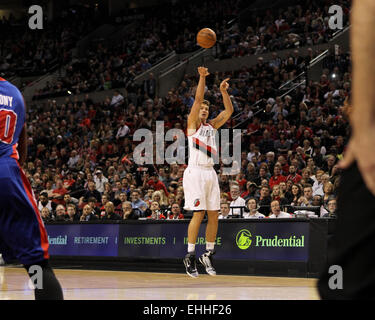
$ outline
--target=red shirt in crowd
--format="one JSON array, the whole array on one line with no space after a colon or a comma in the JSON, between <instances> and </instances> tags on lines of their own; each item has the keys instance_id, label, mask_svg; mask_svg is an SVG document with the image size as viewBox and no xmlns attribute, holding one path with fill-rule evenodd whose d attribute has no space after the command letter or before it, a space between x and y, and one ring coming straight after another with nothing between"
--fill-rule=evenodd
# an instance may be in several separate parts
<instances>
[{"instance_id":1,"label":"red shirt in crowd","mask_svg":"<svg viewBox=\"0 0 375 320\"><path fill-rule=\"evenodd\" d=\"M152 179L148 181L148 185L154 189L155 191L159 190L163 190L166 196L168 197L169 194L165 185L162 181L158 180L155 184L155 181Z\"/></svg>"},{"instance_id":2,"label":"red shirt in crowd","mask_svg":"<svg viewBox=\"0 0 375 320\"><path fill-rule=\"evenodd\" d=\"M52 197L57 196L55 195L60 195L61 197L61 199L55 198L52 199L53 202L57 204L63 204L65 203L63 197L65 194L69 192L68 190L63 187L59 189L54 189L52 192Z\"/></svg>"},{"instance_id":3,"label":"red shirt in crowd","mask_svg":"<svg viewBox=\"0 0 375 320\"><path fill-rule=\"evenodd\" d=\"M179 220L180 219L184 219L184 215L181 213L176 217L178 218L174 218L173 214L170 214L168 218L169 220L178 219Z\"/></svg>"},{"instance_id":4,"label":"red shirt in crowd","mask_svg":"<svg viewBox=\"0 0 375 320\"><path fill-rule=\"evenodd\" d=\"M271 189L272 189L274 185L277 185L281 183L282 182L286 182L286 177L282 175L277 175L279 176L272 176L269 181L269 185Z\"/></svg>"},{"instance_id":5,"label":"red shirt in crowd","mask_svg":"<svg viewBox=\"0 0 375 320\"><path fill-rule=\"evenodd\" d=\"M302 178L302 176L296 173L297 174L292 175L290 174L287 176L286 181L291 180L292 180L294 184L298 184Z\"/></svg>"}]
</instances>

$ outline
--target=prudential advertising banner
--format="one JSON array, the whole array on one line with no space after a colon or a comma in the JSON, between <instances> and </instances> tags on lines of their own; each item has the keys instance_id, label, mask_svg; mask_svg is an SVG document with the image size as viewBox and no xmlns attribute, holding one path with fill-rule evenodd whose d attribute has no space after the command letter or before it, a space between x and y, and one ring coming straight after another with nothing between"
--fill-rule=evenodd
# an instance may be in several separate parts
<instances>
[{"instance_id":1,"label":"prudential advertising banner","mask_svg":"<svg viewBox=\"0 0 375 320\"><path fill-rule=\"evenodd\" d=\"M51 255L140 257L149 258L167 258L176 259L184 256L187 248L187 237L188 221L153 223L142 222L135 224L93 224L47 225ZM235 222L220 222L216 242L216 259L238 260L277 261L308 261L309 243L309 223L296 221L286 222L271 221L259 222L242 221ZM206 223L202 223L196 245L197 256L205 251L205 233Z\"/></svg>"}]
</instances>

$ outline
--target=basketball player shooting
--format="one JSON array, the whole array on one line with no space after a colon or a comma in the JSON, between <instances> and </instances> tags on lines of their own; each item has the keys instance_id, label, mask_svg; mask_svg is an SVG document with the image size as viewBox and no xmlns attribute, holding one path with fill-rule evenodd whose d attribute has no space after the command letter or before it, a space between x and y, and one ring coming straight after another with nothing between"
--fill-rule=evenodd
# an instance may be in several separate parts
<instances>
[{"instance_id":1,"label":"basketball player shooting","mask_svg":"<svg viewBox=\"0 0 375 320\"><path fill-rule=\"evenodd\" d=\"M225 109L214 119L207 121L209 114L209 107L210 103L204 99L204 92L206 84L206 78L209 74L208 69L204 67L198 67L198 71L200 76L195 96L195 100L188 117L187 130L189 150L189 158L188 165L184 172L183 181L183 185L185 197L185 209L194 211L193 215L188 228L188 252L183 261L186 268L186 273L192 277L197 277L198 273L196 265L195 244L198 236L200 225L207 211L208 220L206 230L206 252L199 259L205 268L206 272L210 275L217 275L213 265L214 248L218 227L218 214L220 207L220 191L217 174L213 168L214 163L214 159L217 155L215 136L216 130L220 128L231 116L233 112L233 106L227 91L229 86L228 82L229 78L222 81L220 88Z\"/></svg>"}]
</instances>

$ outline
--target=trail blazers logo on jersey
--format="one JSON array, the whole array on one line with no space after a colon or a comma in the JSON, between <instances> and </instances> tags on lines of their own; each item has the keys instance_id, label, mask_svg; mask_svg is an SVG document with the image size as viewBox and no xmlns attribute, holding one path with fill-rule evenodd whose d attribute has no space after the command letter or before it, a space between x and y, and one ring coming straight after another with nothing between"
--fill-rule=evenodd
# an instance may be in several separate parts
<instances>
[{"instance_id":1,"label":"trail blazers logo on jersey","mask_svg":"<svg viewBox=\"0 0 375 320\"><path fill-rule=\"evenodd\" d=\"M194 207L198 207L200 204L200 200L198 199L197 198L194 202Z\"/></svg>"},{"instance_id":2,"label":"trail blazers logo on jersey","mask_svg":"<svg viewBox=\"0 0 375 320\"><path fill-rule=\"evenodd\" d=\"M216 159L218 155L216 149L212 148L212 147L207 145L198 139L194 137L193 138L193 147L203 152L209 157L214 159L214 160Z\"/></svg>"}]
</instances>

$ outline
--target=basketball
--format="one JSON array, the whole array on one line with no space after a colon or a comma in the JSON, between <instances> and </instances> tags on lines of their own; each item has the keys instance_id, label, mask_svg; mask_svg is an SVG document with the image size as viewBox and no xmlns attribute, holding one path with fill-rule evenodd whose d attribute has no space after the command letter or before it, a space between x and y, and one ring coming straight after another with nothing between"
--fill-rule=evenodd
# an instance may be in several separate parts
<instances>
[{"instance_id":1,"label":"basketball","mask_svg":"<svg viewBox=\"0 0 375 320\"><path fill-rule=\"evenodd\" d=\"M203 48L210 48L214 46L216 42L216 34L212 29L208 28L204 28L200 30L197 35L197 44Z\"/></svg>"}]
</instances>

